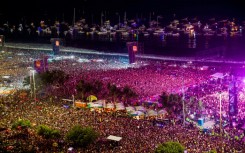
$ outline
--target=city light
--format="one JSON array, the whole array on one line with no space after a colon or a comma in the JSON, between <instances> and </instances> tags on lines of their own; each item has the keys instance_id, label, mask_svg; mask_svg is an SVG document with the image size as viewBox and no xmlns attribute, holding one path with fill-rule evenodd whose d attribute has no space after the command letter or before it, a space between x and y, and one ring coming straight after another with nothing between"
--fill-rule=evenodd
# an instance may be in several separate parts
<instances>
[{"instance_id":1,"label":"city light","mask_svg":"<svg viewBox=\"0 0 245 153\"><path fill-rule=\"evenodd\" d=\"M60 44L58 40L55 42L56 47L57 46L61 45Z\"/></svg>"},{"instance_id":2,"label":"city light","mask_svg":"<svg viewBox=\"0 0 245 153\"><path fill-rule=\"evenodd\" d=\"M136 52L138 51L138 47L137 46L133 46L133 51Z\"/></svg>"}]
</instances>

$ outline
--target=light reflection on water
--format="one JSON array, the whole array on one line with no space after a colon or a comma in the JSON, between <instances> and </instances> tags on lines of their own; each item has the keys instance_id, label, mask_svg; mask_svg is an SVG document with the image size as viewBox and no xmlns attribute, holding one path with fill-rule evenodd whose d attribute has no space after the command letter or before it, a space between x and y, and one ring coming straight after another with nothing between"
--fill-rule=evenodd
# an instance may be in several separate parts
<instances>
[{"instance_id":1,"label":"light reflection on water","mask_svg":"<svg viewBox=\"0 0 245 153\"><path fill-rule=\"evenodd\" d=\"M233 33L228 35L222 34L206 34L206 35L198 33L188 34L180 33L179 35L176 33L161 34L157 33L139 33L141 34L135 33L131 32L127 32L117 33L119 32L107 33L108 32L98 34L86 33L79 34L76 39L70 40L66 40L66 46L71 47L75 47L88 49L92 49L100 51L108 52L123 53L128 53L127 49L126 42L133 41L138 41L143 44L144 48L144 54L166 55L169 56L176 56L180 57L185 56L195 56L196 52L203 51L214 48L219 47L225 47L226 51L225 56L232 58L245 58L245 40L244 31L242 37L242 33Z\"/></svg>"},{"instance_id":2,"label":"light reflection on water","mask_svg":"<svg viewBox=\"0 0 245 153\"><path fill-rule=\"evenodd\" d=\"M95 42L103 42L107 43L108 49L113 52L127 52L126 46L126 42L131 41L138 41L144 44L144 54L157 54L161 55L180 56L190 56L195 55L196 52L224 46L227 48L226 56L234 57L238 54L239 58L242 54L245 57L242 53L244 50L244 36L242 36L242 33L234 33L229 35L217 34L199 34L195 33L191 34L168 34L168 35L153 33L155 34L149 34L141 33L143 34L127 33L112 33L114 34L106 33L108 34L94 35L89 35L85 39L94 41ZM118 47L110 48L109 46L112 44L117 45L117 43L125 44ZM107 49L104 45L103 48L105 50ZM100 47L95 48L100 50ZM236 52L237 54L233 54ZM239 49L236 48L239 47ZM79 46L82 47L84 46Z\"/></svg>"}]
</instances>

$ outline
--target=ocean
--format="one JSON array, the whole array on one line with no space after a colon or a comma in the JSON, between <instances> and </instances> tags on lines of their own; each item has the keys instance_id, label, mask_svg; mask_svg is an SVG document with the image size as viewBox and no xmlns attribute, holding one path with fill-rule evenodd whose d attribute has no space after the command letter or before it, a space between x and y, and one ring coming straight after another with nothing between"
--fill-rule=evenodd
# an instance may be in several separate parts
<instances>
[{"instance_id":1,"label":"ocean","mask_svg":"<svg viewBox=\"0 0 245 153\"><path fill-rule=\"evenodd\" d=\"M245 38L244 34L231 36L226 36L208 35L210 36L199 35L190 37L184 34L177 36L170 36L152 35L146 36L142 35L138 36L138 38L130 35L125 37L119 36L114 37L106 36L95 36L93 37L89 36L85 36L73 41L67 41L67 46L82 48L86 48L93 49L100 51L104 51L120 53L127 53L127 47L126 43L133 41L139 42L143 49L138 54L145 54L180 57L188 57L207 58L222 58L225 60L245 60Z\"/></svg>"},{"instance_id":2,"label":"ocean","mask_svg":"<svg viewBox=\"0 0 245 153\"><path fill-rule=\"evenodd\" d=\"M141 48L136 54L144 55L148 55L180 57L192 57L205 60L206 59L213 59L239 61L245 61L245 34L241 33L240 35L216 36L218 35L203 35L189 36L186 34L180 34L179 36L153 35L153 34L145 36L143 34L137 36L129 34L125 36L119 35L109 36L111 35L92 35L82 34L72 39L63 39L62 45L66 47L71 47L87 49L92 49L100 52L117 53L128 53L127 42L131 42L134 41L138 42ZM13 39L6 39L6 42L15 43L13 42L24 43L37 43L50 44L50 37L38 37L34 39L23 38Z\"/></svg>"}]
</instances>

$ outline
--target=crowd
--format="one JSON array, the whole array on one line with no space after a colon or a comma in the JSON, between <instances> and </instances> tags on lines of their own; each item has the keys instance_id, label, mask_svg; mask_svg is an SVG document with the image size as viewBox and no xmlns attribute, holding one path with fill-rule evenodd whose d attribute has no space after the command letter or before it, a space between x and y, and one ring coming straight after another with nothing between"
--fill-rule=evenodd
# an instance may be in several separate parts
<instances>
[{"instance_id":1,"label":"crowd","mask_svg":"<svg viewBox=\"0 0 245 153\"><path fill-rule=\"evenodd\" d=\"M63 135L73 126L77 124L84 126L91 126L98 131L100 135L98 141L86 148L81 150L83 152L130 152L152 152L160 143L168 141L177 141L184 145L188 152L203 152L215 149L219 152L232 153L240 151L244 152L245 145L244 141L238 140L233 137L242 131L238 129L227 127L223 133L228 133L224 136L217 136L217 127L214 127L213 132L209 134L205 134L199 129L188 124L184 127L179 121L166 124L161 128L153 125L151 120L137 120L124 116L115 116L114 113L97 113L89 111L89 109L81 110L63 107L63 101L56 99L39 99L39 103L35 103L30 100L23 101L17 97L9 97L2 97L1 126L8 127L18 118L22 118L30 120L34 126L41 124L47 125L61 131ZM159 95L164 91L168 93L179 93L186 92L186 100L194 96L203 101L203 111L211 118L216 118L215 114L219 114L219 97L218 92L222 91L222 102L223 118L225 122L228 115L228 103L227 84L218 80L210 78L210 75L216 72L228 73L230 68L224 67L219 67L214 70L212 66L207 70L201 70L200 65L196 65L192 63L185 63L161 61L141 60L135 65L129 65L123 62L117 57L104 57L103 60L99 60L101 57L97 55L77 55L73 58L53 61L49 63L49 70L60 69L70 75L72 80L76 83L81 79L85 79L85 81L101 80L104 84L111 83L116 84L119 88L128 85L134 89L139 96L139 99L146 99L154 95ZM28 67L32 67L33 63L32 59L41 56L40 52L29 50L16 50L13 52L1 52L1 58L2 64L0 67L1 75L11 75L12 79L10 84L15 85L19 88L24 77L30 74ZM237 118L240 122L244 122L244 114L245 110L243 90L239 90L238 94L239 100L238 107L239 109ZM36 145L42 140L36 138L33 133L33 136L29 137L31 145L38 151L47 151L45 147ZM104 138L110 135L114 135L122 137L122 139L117 146L111 147L109 142ZM61 139L58 144L60 150L67 150L70 146ZM189 115L197 113L195 108L189 108ZM79 62L78 57L85 59L86 62ZM75 84L70 84L72 91ZM6 139L8 134L3 134ZM242 89L241 85L238 89Z\"/></svg>"},{"instance_id":2,"label":"crowd","mask_svg":"<svg viewBox=\"0 0 245 153\"><path fill-rule=\"evenodd\" d=\"M177 141L183 144L188 152L201 152L208 151L215 148L218 152L229 152L244 151L244 143L235 139L230 139L214 135L203 134L203 132L196 128L190 127L184 127L180 124L167 124L162 128L153 125L151 121L145 120L137 120L123 116L116 116L110 113L95 113L88 110L90 109L80 110L69 108L65 108L60 104L53 104L46 101L35 104L34 102L25 101L24 103L18 102L14 102L10 99L4 102L6 110L1 115L1 124L9 126L18 118L24 118L30 120L34 127L40 124L44 124L59 130L64 134L73 126L77 124L84 126L91 126L99 132L100 134L98 141L88 147L79 151L86 152L127 152L130 150L133 152L153 152L157 145L163 142L170 141ZM36 138L34 134L29 137L29 142L37 150L46 152L49 147L45 147L49 144L44 144L44 146L36 146L40 140ZM116 147L110 147L110 143L106 139L109 135L113 135L122 137L122 139ZM67 150L70 146L61 139L58 144L60 150ZM6 134L2 133L3 136L6 136L6 142L8 139Z\"/></svg>"}]
</instances>

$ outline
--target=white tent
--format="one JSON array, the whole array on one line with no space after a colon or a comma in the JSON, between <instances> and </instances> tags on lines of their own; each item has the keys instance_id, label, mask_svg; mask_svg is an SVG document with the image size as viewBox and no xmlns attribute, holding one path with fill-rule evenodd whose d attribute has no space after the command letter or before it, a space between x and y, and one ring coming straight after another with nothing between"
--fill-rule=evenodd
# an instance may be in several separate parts
<instances>
[{"instance_id":1,"label":"white tent","mask_svg":"<svg viewBox=\"0 0 245 153\"><path fill-rule=\"evenodd\" d=\"M98 100L93 103L103 104L103 100Z\"/></svg>"},{"instance_id":2,"label":"white tent","mask_svg":"<svg viewBox=\"0 0 245 153\"><path fill-rule=\"evenodd\" d=\"M118 103L114 104L116 105L116 110L125 110L125 107L123 103Z\"/></svg>"},{"instance_id":3,"label":"white tent","mask_svg":"<svg viewBox=\"0 0 245 153\"><path fill-rule=\"evenodd\" d=\"M117 112L119 110L125 110L125 107L116 107Z\"/></svg>"},{"instance_id":4,"label":"white tent","mask_svg":"<svg viewBox=\"0 0 245 153\"><path fill-rule=\"evenodd\" d=\"M211 77L216 79L220 79L224 78L225 75L222 73L215 73L211 75Z\"/></svg>"},{"instance_id":5,"label":"white tent","mask_svg":"<svg viewBox=\"0 0 245 153\"><path fill-rule=\"evenodd\" d=\"M7 95L13 93L15 90L15 88L7 87L0 87L0 95Z\"/></svg>"},{"instance_id":6,"label":"white tent","mask_svg":"<svg viewBox=\"0 0 245 153\"><path fill-rule=\"evenodd\" d=\"M104 108L106 105L105 100L101 99L103 100L97 100L96 103L101 104L102 104Z\"/></svg>"},{"instance_id":7,"label":"white tent","mask_svg":"<svg viewBox=\"0 0 245 153\"><path fill-rule=\"evenodd\" d=\"M127 108L126 106L126 111L129 112L135 111L134 107L130 106L128 106Z\"/></svg>"},{"instance_id":8,"label":"white tent","mask_svg":"<svg viewBox=\"0 0 245 153\"><path fill-rule=\"evenodd\" d=\"M208 70L209 67L207 66L203 66L199 69L202 70Z\"/></svg>"},{"instance_id":9,"label":"white tent","mask_svg":"<svg viewBox=\"0 0 245 153\"><path fill-rule=\"evenodd\" d=\"M106 106L106 108L110 108L111 109L115 107L113 103L108 103Z\"/></svg>"},{"instance_id":10,"label":"white tent","mask_svg":"<svg viewBox=\"0 0 245 153\"><path fill-rule=\"evenodd\" d=\"M211 120L211 121L206 122L203 124L203 128L206 129L212 129L215 124L215 122Z\"/></svg>"},{"instance_id":11,"label":"white tent","mask_svg":"<svg viewBox=\"0 0 245 153\"><path fill-rule=\"evenodd\" d=\"M115 106L118 107L124 107L125 108L124 104L122 103L116 103Z\"/></svg>"},{"instance_id":12,"label":"white tent","mask_svg":"<svg viewBox=\"0 0 245 153\"><path fill-rule=\"evenodd\" d=\"M136 112L138 116L144 116L145 114L143 112L139 111L135 111L135 114Z\"/></svg>"},{"instance_id":13,"label":"white tent","mask_svg":"<svg viewBox=\"0 0 245 153\"><path fill-rule=\"evenodd\" d=\"M137 111L141 111L145 112L147 110L142 106L135 106L135 108Z\"/></svg>"},{"instance_id":14,"label":"white tent","mask_svg":"<svg viewBox=\"0 0 245 153\"><path fill-rule=\"evenodd\" d=\"M12 76L8 75L3 75L2 78L7 79L8 79Z\"/></svg>"},{"instance_id":15,"label":"white tent","mask_svg":"<svg viewBox=\"0 0 245 153\"><path fill-rule=\"evenodd\" d=\"M115 104L117 106L124 106L124 104L120 102Z\"/></svg>"},{"instance_id":16,"label":"white tent","mask_svg":"<svg viewBox=\"0 0 245 153\"><path fill-rule=\"evenodd\" d=\"M94 105L93 103L91 107L98 108L102 108L103 107L102 104L96 103L94 103Z\"/></svg>"},{"instance_id":17,"label":"white tent","mask_svg":"<svg viewBox=\"0 0 245 153\"><path fill-rule=\"evenodd\" d=\"M153 110L148 110L147 115L150 116L157 116L157 112Z\"/></svg>"},{"instance_id":18,"label":"white tent","mask_svg":"<svg viewBox=\"0 0 245 153\"><path fill-rule=\"evenodd\" d=\"M158 111L158 115L163 115L167 114L167 111L163 109L162 109Z\"/></svg>"},{"instance_id":19,"label":"white tent","mask_svg":"<svg viewBox=\"0 0 245 153\"><path fill-rule=\"evenodd\" d=\"M111 135L106 138L109 140L117 141L117 142L121 140L123 138L121 137Z\"/></svg>"}]
</instances>

